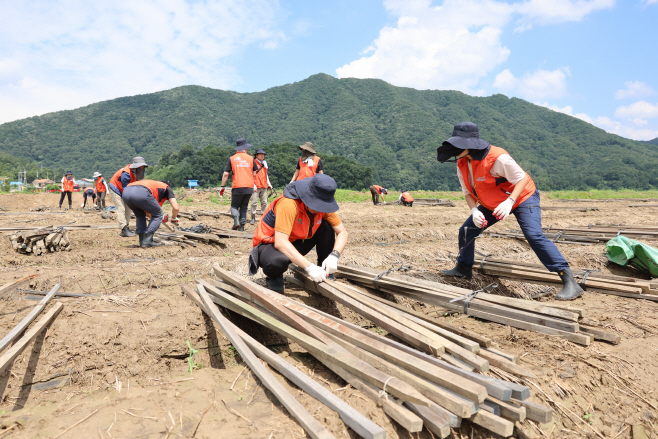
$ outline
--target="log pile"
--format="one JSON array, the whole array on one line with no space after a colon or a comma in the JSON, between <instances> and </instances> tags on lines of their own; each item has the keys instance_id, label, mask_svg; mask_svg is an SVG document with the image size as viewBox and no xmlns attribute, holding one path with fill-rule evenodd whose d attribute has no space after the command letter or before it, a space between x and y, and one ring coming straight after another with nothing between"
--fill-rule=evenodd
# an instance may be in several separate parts
<instances>
[{"instance_id":1,"label":"log pile","mask_svg":"<svg viewBox=\"0 0 658 439\"><path fill-rule=\"evenodd\" d=\"M545 423L551 421L552 409L532 402L529 388L510 381L481 374L488 371L502 377L512 375L534 377L532 373L515 362L519 357L493 349L490 339L460 330L461 334L369 297L353 287L341 282L313 283L302 270L296 269L297 284L347 305L405 343L379 335L265 288L215 265L213 269L219 280L197 280L196 291L190 286L182 286L183 292L198 304L202 310L215 320L251 369L299 422L311 437L322 437L323 428L304 410L295 405L292 396L272 389L272 377L259 368L255 356L260 357L304 390L336 411L347 425L364 438L384 438L383 429L365 418L356 410L346 407L340 399L325 403L323 388L307 376L242 332L219 312L215 304L248 318L297 343L345 381L382 407L385 413L410 433L419 432L424 426L436 436L444 438L465 419L503 437L512 436L515 423L528 419Z\"/></svg>"},{"instance_id":2,"label":"log pile","mask_svg":"<svg viewBox=\"0 0 658 439\"><path fill-rule=\"evenodd\" d=\"M615 225L595 225L591 224L588 226L581 226L559 227L551 226L543 229L547 238L557 243L588 245L592 245L598 243L604 243L617 236L622 235L632 239L641 240L658 240L658 227L627 225L629 226ZM522 231L518 230L510 230L498 232L485 231L484 234L492 237L509 238L525 241Z\"/></svg>"},{"instance_id":3,"label":"log pile","mask_svg":"<svg viewBox=\"0 0 658 439\"><path fill-rule=\"evenodd\" d=\"M31 231L18 231L9 236L13 249L18 252L24 254L28 254L41 255L49 252L64 251L70 251L72 245L68 236L68 231L61 227L54 229L51 226Z\"/></svg>"}]
</instances>

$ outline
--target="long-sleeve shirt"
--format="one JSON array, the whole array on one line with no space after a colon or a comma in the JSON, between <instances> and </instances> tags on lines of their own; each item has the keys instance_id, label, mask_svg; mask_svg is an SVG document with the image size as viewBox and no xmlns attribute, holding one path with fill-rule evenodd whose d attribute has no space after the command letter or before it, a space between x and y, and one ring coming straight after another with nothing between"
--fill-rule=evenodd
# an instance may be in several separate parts
<instances>
[{"instance_id":1,"label":"long-sleeve shirt","mask_svg":"<svg viewBox=\"0 0 658 439\"><path fill-rule=\"evenodd\" d=\"M502 177L508 180L512 184L516 185L518 183L526 176L526 172L521 168L509 154L501 154L494 163L490 171L490 173L493 177L498 178ZM457 173L462 190L462 192L466 195L470 194L465 184L464 178L460 169L457 166ZM474 187L473 176L469 175L469 181L472 187Z\"/></svg>"},{"instance_id":2,"label":"long-sleeve shirt","mask_svg":"<svg viewBox=\"0 0 658 439\"><path fill-rule=\"evenodd\" d=\"M103 177L102 180L101 180L107 192L108 190L109 192L109 188L107 183L105 179ZM95 179L91 179L83 178L83 180L87 182L96 183L96 181Z\"/></svg>"}]
</instances>

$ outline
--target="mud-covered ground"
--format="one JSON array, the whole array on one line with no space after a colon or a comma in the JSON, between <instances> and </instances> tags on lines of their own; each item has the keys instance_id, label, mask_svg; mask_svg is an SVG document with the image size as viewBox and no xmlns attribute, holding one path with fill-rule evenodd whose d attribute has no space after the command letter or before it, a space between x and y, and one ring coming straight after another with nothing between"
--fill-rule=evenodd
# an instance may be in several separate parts
<instances>
[{"instance_id":1,"label":"mud-covered ground","mask_svg":"<svg viewBox=\"0 0 658 439\"><path fill-rule=\"evenodd\" d=\"M154 438L209 437L299 438L307 436L276 400L252 376L221 331L193 303L181 294L180 284L211 275L213 263L246 276L250 239L225 239L222 245L177 246L140 249L135 238L119 238L117 229L69 231L73 250L39 256L16 254L5 235L0 240L0 285L37 272L39 276L31 289L46 291L59 282L65 292L99 295L91 298L58 298L65 306L60 315L14 362L0 378L0 437L53 438L62 433L61 438ZM589 320L623 336L619 345L596 342L587 348L559 339L458 315L442 317L436 308L401 298L400 302L492 338L501 349L521 355L519 363L540 377L528 384L536 393L534 401L547 404L548 397L562 406L549 425L525 425L527 435L541 437L598 437L594 430L609 438L658 437L658 315L658 303L588 292L572 304L587 309ZM340 214L350 235L349 244L340 261L385 269L403 263L414 268L411 275L452 283L452 279L439 277L438 271L450 267L456 251L457 230L470 211L459 201L456 207L428 207L374 206L369 203L341 204ZM236 315L227 315L240 326L387 430L389 438L408 438L410 434L394 424L375 404L350 387L298 347ZM595 203L599 212L545 211L544 225L587 225L591 223L655 224L656 208L627 208L623 202ZM61 215L0 215L0 228L21 225L116 224L96 214L77 210ZM557 245L573 266L600 269L606 273L631 274L631 270L607 264L603 246ZM337 438L357 437L336 414L274 373L292 392ZM0 300L0 336L8 333L38 302L26 293L16 292ZM525 242L486 237L477 241L478 250L512 260L538 261ZM56 207L58 194L14 194L0 196L0 206L14 213L41 206ZM346 308L291 287L287 293L346 319L382 332ZM528 298L546 291L543 286L501 281L497 293ZM182 211L228 209L210 202L208 194L194 193L182 205ZM453 438L494 436L465 421ZM496 279L476 274L473 281L457 281L456 286L481 287ZM231 218L200 217L201 223L228 228ZM194 360L201 365L190 374L188 342L198 353ZM518 228L513 217L494 227L494 231ZM543 200L544 205L568 205L557 201ZM538 299L550 303L552 293ZM432 437L425 429L418 437ZM196 224L183 219L183 227Z\"/></svg>"}]
</instances>

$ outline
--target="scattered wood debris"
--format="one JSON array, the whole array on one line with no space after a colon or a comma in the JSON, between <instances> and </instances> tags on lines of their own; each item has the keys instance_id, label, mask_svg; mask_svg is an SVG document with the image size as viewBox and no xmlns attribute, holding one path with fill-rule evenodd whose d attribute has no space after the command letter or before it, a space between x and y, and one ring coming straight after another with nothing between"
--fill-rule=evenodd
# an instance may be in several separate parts
<instances>
[{"instance_id":1,"label":"scattered wood debris","mask_svg":"<svg viewBox=\"0 0 658 439\"><path fill-rule=\"evenodd\" d=\"M28 254L41 255L49 252L62 251L70 251L72 247L71 241L68 236L68 231L62 226L55 229L51 226L31 231L18 231L9 236L13 249L18 252L24 254Z\"/></svg>"}]
</instances>

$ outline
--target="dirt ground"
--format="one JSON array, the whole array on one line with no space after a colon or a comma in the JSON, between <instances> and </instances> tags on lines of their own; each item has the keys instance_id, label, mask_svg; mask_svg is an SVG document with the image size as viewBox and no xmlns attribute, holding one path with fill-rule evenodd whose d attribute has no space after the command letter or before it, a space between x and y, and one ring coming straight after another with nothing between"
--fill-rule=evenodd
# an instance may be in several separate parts
<instances>
[{"instance_id":1,"label":"dirt ground","mask_svg":"<svg viewBox=\"0 0 658 439\"><path fill-rule=\"evenodd\" d=\"M180 290L180 284L210 275L213 263L246 276L250 239L226 239L222 245L177 246L139 249L136 238L119 238L117 229L69 231L73 251L36 256L14 253L6 236L1 239L0 285L37 272L39 276L31 289L45 291L60 283L64 292L99 295L91 298L58 298L65 306L60 315L0 378L0 437L33 438L177 438L186 437L303 438L306 433L248 371L224 335ZM540 377L528 384L535 393L534 401L546 404L548 397L560 405L551 424L526 424L528 434L540 437L598 437L593 430L608 438L658 438L658 303L588 292L572 303L587 310L589 320L623 336L618 346L596 341L586 348L561 339L457 315L442 317L436 308L398 297L400 302L494 339L500 349L522 355L518 362ZM457 201L457 207L428 207L374 206L370 203L341 204L340 214L351 237L340 261L385 269L402 264L413 266L411 275L467 287L482 287L497 279L477 274L472 281L457 281L437 275L440 269L449 268L455 255L457 230L469 214L467 206ZM388 438L410 438L409 434L391 421L383 411L295 345L238 316L226 313L234 322L387 430ZM600 223L655 224L656 208L627 208L622 202L594 203L601 211L544 211L543 224L561 226ZM101 224L112 225L117 223L77 209L62 215L0 215L0 227L23 225ZM605 273L634 274L632 270L608 265L603 246L557 245L574 267L601 269ZM273 372L336 438L358 438L335 413ZM26 293L16 292L0 300L0 333L7 334L38 302ZM486 236L476 242L479 251L508 259L539 262L526 243ZM30 208L57 205L57 194L0 194L0 206L12 212L28 212ZM380 330L342 306L291 287L286 291L292 296L365 327ZM497 293L526 298L546 293L546 287L500 280ZM207 193L194 193L182 204L182 211L228 209L211 203ZM454 438L482 438L495 436L467 422L451 433ZM201 217L199 223L228 228L232 219ZM199 353L193 358L201 365L190 373L188 344ZM518 228L513 216L493 229L504 230ZM425 430L413 436L428 438L433 436ZM543 205L568 204L544 199ZM81 195L74 193L74 205L81 203ZM553 293L538 299L550 303ZM182 226L193 226L195 222L184 220Z\"/></svg>"}]
</instances>

